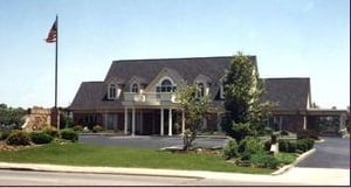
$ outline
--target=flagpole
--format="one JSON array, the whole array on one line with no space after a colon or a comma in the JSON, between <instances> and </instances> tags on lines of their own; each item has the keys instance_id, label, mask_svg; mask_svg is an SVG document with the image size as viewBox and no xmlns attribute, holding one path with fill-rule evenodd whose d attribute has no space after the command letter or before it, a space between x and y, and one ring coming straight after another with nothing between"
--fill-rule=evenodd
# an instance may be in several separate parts
<instances>
[{"instance_id":1,"label":"flagpole","mask_svg":"<svg viewBox=\"0 0 351 188\"><path fill-rule=\"evenodd\" d=\"M56 13L56 41L55 58L55 105L54 109L55 108L57 124L57 129L61 128L60 127L60 119L59 119L60 117L59 112L57 108L57 101L58 85L58 34L59 36L58 31L58 16Z\"/></svg>"}]
</instances>

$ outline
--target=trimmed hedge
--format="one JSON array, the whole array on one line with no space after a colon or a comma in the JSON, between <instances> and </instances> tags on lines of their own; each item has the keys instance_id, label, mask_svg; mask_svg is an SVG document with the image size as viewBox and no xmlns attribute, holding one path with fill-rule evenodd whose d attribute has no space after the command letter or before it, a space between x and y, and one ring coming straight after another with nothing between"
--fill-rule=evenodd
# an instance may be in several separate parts
<instances>
[{"instance_id":1,"label":"trimmed hedge","mask_svg":"<svg viewBox=\"0 0 351 188\"><path fill-rule=\"evenodd\" d=\"M78 140L78 133L70 129L63 129L61 132L61 138L67 140L69 140L73 142L77 142Z\"/></svg>"},{"instance_id":2,"label":"trimmed hedge","mask_svg":"<svg viewBox=\"0 0 351 188\"><path fill-rule=\"evenodd\" d=\"M314 140L312 139L300 139L298 140L280 140L279 143L279 151L282 152L293 153L297 152L302 153L309 150L313 148L314 144Z\"/></svg>"},{"instance_id":3,"label":"trimmed hedge","mask_svg":"<svg viewBox=\"0 0 351 188\"><path fill-rule=\"evenodd\" d=\"M279 162L273 155L263 154L253 154L250 158L250 162L254 167L263 168L267 168L276 169L278 167L279 163Z\"/></svg>"},{"instance_id":4,"label":"trimmed hedge","mask_svg":"<svg viewBox=\"0 0 351 188\"><path fill-rule=\"evenodd\" d=\"M46 133L42 132L32 132L30 135L31 141L35 144L47 144L51 142L52 142L53 138L52 136L51 136Z\"/></svg>"},{"instance_id":5,"label":"trimmed hedge","mask_svg":"<svg viewBox=\"0 0 351 188\"><path fill-rule=\"evenodd\" d=\"M25 132L21 131L15 131L11 133L8 137L6 143L9 145L22 145L24 146L29 145L31 144L31 140L29 134Z\"/></svg>"},{"instance_id":6,"label":"trimmed hedge","mask_svg":"<svg viewBox=\"0 0 351 188\"><path fill-rule=\"evenodd\" d=\"M319 139L319 134L317 132L310 130L301 130L297 132L297 139L306 139L311 138L309 139L319 140L320 138Z\"/></svg>"},{"instance_id":7,"label":"trimmed hedge","mask_svg":"<svg viewBox=\"0 0 351 188\"><path fill-rule=\"evenodd\" d=\"M72 127L73 130L77 132L82 132L83 131L83 127L80 125L76 125Z\"/></svg>"},{"instance_id":8,"label":"trimmed hedge","mask_svg":"<svg viewBox=\"0 0 351 188\"><path fill-rule=\"evenodd\" d=\"M101 132L105 129L101 126L99 125L95 125L97 126L94 126L92 130L93 130L94 133Z\"/></svg>"}]
</instances>

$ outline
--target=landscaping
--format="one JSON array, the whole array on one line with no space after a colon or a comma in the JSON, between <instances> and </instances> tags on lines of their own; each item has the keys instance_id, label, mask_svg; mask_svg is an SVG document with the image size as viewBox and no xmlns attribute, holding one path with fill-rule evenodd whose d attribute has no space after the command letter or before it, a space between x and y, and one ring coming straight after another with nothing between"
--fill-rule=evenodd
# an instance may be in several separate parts
<instances>
[{"instance_id":1,"label":"landscaping","mask_svg":"<svg viewBox=\"0 0 351 188\"><path fill-rule=\"evenodd\" d=\"M227 172L234 172L258 174L268 174L273 173L274 169L246 167L240 167L232 164L225 161L221 155L214 155L191 153L174 153L158 151L150 149L138 148L114 147L81 144L66 142L63 143L59 142L57 143L53 143L39 147L33 147L29 149L16 151L2 151L0 157L0 161L6 162L27 163L57 164L79 166L97 166L120 167L156 168L163 169L201 170Z\"/></svg>"}]
</instances>

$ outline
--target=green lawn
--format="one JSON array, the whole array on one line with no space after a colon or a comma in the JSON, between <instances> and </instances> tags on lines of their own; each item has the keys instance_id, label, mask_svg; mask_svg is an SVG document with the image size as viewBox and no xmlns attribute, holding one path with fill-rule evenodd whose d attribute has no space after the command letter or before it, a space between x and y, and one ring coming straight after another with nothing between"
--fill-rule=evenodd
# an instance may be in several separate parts
<instances>
[{"instance_id":1,"label":"green lawn","mask_svg":"<svg viewBox=\"0 0 351 188\"><path fill-rule=\"evenodd\" d=\"M66 144L62 145L58 144L51 144L14 152L0 152L0 161L7 162L36 163L57 164L79 166L98 166L121 167L159 168L168 169L197 170L232 172L260 174L268 174L273 172L274 170L270 169L243 167L239 167L225 161L220 156L202 155L195 154L173 153L163 152L150 149L138 148L114 147L80 144Z\"/></svg>"}]
</instances>

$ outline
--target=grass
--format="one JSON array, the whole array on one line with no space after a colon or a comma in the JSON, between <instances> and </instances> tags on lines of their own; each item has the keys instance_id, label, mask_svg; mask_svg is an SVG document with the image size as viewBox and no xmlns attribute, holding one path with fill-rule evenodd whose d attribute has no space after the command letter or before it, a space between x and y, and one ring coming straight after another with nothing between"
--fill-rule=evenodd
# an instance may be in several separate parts
<instances>
[{"instance_id":1,"label":"grass","mask_svg":"<svg viewBox=\"0 0 351 188\"><path fill-rule=\"evenodd\" d=\"M0 157L0 161L7 162L28 163L56 164L78 166L97 166L120 167L160 168L165 169L198 170L229 172L249 173L256 174L268 174L273 172L274 170L270 169L246 167L239 167L227 162L219 156L204 155L194 154L174 153L163 152L150 149L139 148L113 147L82 144L65 144L61 145L57 143L53 143L39 147L35 147L30 149L12 152L1 152Z\"/></svg>"}]
</instances>

